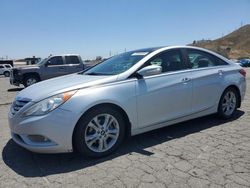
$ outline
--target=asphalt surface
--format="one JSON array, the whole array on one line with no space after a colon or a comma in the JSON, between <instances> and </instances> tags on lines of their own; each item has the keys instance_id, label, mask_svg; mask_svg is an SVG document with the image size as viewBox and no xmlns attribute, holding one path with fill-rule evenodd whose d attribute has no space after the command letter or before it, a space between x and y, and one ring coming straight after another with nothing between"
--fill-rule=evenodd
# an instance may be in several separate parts
<instances>
[{"instance_id":1,"label":"asphalt surface","mask_svg":"<svg viewBox=\"0 0 250 188\"><path fill-rule=\"evenodd\" d=\"M8 125L7 116L10 105L18 91L23 89L9 85L8 78L0 77L0 148L1 152L0 159L0 187L114 187L179 187L183 188L188 187L229 187L233 188L242 187L250 187L250 69L247 69L247 76L248 86L246 96L234 119L227 121L219 120L213 115L189 121L133 137L125 141L118 151L112 155L101 159L95 160L86 159L74 153L62 154L36 154L28 151L18 146L11 140Z\"/></svg>"}]
</instances>

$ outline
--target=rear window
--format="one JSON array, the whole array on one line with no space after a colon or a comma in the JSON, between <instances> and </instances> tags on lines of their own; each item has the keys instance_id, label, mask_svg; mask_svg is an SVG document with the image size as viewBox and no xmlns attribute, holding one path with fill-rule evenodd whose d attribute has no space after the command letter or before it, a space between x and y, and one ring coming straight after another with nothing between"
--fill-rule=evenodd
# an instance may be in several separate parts
<instances>
[{"instance_id":1,"label":"rear window","mask_svg":"<svg viewBox=\"0 0 250 188\"><path fill-rule=\"evenodd\" d=\"M65 56L66 64L79 64L80 62L79 63L79 58L76 56Z\"/></svg>"},{"instance_id":2,"label":"rear window","mask_svg":"<svg viewBox=\"0 0 250 188\"><path fill-rule=\"evenodd\" d=\"M227 63L219 58L211 54L207 53L206 52L194 49L187 49L188 55L189 60L193 69L200 68L210 67L222 65L227 65Z\"/></svg>"}]
</instances>

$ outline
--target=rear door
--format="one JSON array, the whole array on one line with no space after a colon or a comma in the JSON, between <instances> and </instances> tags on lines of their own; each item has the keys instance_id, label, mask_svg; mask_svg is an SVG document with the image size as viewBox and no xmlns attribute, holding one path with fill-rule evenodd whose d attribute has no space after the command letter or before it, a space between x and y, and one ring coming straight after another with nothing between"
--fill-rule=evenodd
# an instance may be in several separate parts
<instances>
[{"instance_id":1,"label":"rear door","mask_svg":"<svg viewBox=\"0 0 250 188\"><path fill-rule=\"evenodd\" d=\"M60 76L67 74L67 67L63 60L62 56L54 56L47 60L46 65L42 67L42 79L47 79L55 77Z\"/></svg>"},{"instance_id":2,"label":"rear door","mask_svg":"<svg viewBox=\"0 0 250 188\"><path fill-rule=\"evenodd\" d=\"M145 127L162 123L180 117L184 116L191 113L192 99L192 84L191 73L187 68L183 59L182 54L180 50L176 49L177 50L169 50L157 55L147 62L144 66L155 64L162 66L162 74L159 75L149 76L138 80L136 85L137 99L138 123L138 127Z\"/></svg>"},{"instance_id":3,"label":"rear door","mask_svg":"<svg viewBox=\"0 0 250 188\"><path fill-rule=\"evenodd\" d=\"M213 107L217 104L221 94L221 88L224 77L223 69L227 63L215 56L206 52L200 50L192 49L187 49L187 53L188 59L191 65L191 69L193 69L192 73L193 85L192 111L194 113L206 110Z\"/></svg>"},{"instance_id":4,"label":"rear door","mask_svg":"<svg viewBox=\"0 0 250 188\"><path fill-rule=\"evenodd\" d=\"M83 63L82 65L81 61L78 56L74 56L70 55L69 56L65 56L65 59L67 67L68 73L74 73L79 72L83 70Z\"/></svg>"}]
</instances>

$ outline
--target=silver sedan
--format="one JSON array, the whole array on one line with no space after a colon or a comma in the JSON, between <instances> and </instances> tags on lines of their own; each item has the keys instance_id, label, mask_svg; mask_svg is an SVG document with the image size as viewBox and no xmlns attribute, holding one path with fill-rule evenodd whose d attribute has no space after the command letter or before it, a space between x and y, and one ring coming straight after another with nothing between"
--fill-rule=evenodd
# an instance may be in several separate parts
<instances>
[{"instance_id":1,"label":"silver sedan","mask_svg":"<svg viewBox=\"0 0 250 188\"><path fill-rule=\"evenodd\" d=\"M210 114L217 113L219 117L228 119L232 117L240 106L245 94L246 86L246 73L242 67L215 53L204 49L185 46L171 46L173 47L150 48L131 51L113 57L93 67L87 71L52 79L35 84L21 91L17 96L11 107L9 114L9 124L13 140L22 147L35 152L48 153L70 152L76 150L85 156L94 157L101 157L109 154L117 149L126 136L134 135L180 122Z\"/></svg>"}]
</instances>

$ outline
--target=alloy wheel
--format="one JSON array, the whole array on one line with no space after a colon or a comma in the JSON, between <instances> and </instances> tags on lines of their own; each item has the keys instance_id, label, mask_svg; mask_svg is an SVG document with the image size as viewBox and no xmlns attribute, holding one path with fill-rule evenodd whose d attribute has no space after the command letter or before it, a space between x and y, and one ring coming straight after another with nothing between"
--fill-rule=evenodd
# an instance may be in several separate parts
<instances>
[{"instance_id":1,"label":"alloy wheel","mask_svg":"<svg viewBox=\"0 0 250 188\"><path fill-rule=\"evenodd\" d=\"M35 78L28 78L26 81L26 85L29 86L38 82L37 81Z\"/></svg>"},{"instance_id":2,"label":"alloy wheel","mask_svg":"<svg viewBox=\"0 0 250 188\"><path fill-rule=\"evenodd\" d=\"M88 124L85 130L85 137L84 139L86 144L89 149L95 152L104 152L110 149L117 142L119 135L119 124L116 118L113 116L109 114L100 114L96 116L88 123Z\"/></svg>"},{"instance_id":3,"label":"alloy wheel","mask_svg":"<svg viewBox=\"0 0 250 188\"><path fill-rule=\"evenodd\" d=\"M231 91L228 91L224 96L222 103L222 109L223 113L227 116L229 116L234 112L236 105L237 102L235 93Z\"/></svg>"}]
</instances>

